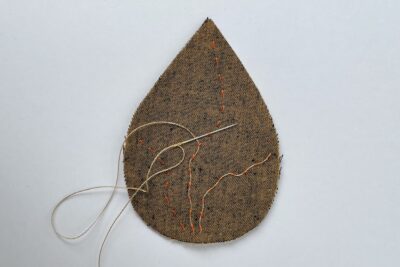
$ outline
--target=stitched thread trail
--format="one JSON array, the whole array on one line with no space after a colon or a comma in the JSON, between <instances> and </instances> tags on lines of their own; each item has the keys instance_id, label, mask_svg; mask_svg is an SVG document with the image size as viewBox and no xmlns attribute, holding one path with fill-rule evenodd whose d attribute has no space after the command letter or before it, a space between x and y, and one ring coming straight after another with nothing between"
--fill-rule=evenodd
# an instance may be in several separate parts
<instances>
[{"instance_id":1,"label":"stitched thread trail","mask_svg":"<svg viewBox=\"0 0 400 267\"><path fill-rule=\"evenodd\" d=\"M140 126L131 131L125 138L120 150L118 158L117 173L114 186L98 186L86 188L72 193L61 199L55 206L52 212L51 219L51 224L54 231L58 237L67 240L72 240L79 239L90 231L96 224L107 209L117 190L123 189L133 191L128 200L121 209L110 225L101 244L98 255L97 266L101 267L101 258L104 246L113 228L120 217L137 193L148 193L148 182L155 177L161 174L171 170L179 166L184 161L186 154L183 145L194 142L196 142L197 146L195 151L192 155L189 160L188 198L190 202L189 218L190 218L190 229L193 234L195 230L192 219L193 210L190 192L190 186L192 182L191 164L199 151L201 144L199 140L203 138L234 127L236 124L229 125L207 133L197 136L185 126L174 122L162 121L155 121ZM128 187L118 186L118 182L120 171L121 154L125 149L127 141L132 135L141 129L149 126L160 125L166 125L164 124L178 127L186 131L193 137L166 147L159 151L154 158L151 163L144 182L138 187ZM63 203L74 196L90 191L100 189L112 189L112 192L105 204L94 220L78 234L72 235L63 234L56 228L55 218L56 212ZM204 218L205 198L226 176L234 176L238 177L243 175L251 169L266 162L271 157L271 152L264 160L253 164L240 173L229 172L221 176L214 185L209 188L203 195L201 204L201 210L198 223L199 233L203 232L202 223L202 218ZM152 174L152 169L154 165L159 159L162 154L172 149L181 149L182 157L178 162L171 166L156 172ZM179 222L180 231L185 231L185 225L181 222ZM168 194L166 194L165 202L169 205L171 200ZM169 180L164 185L166 190L169 186ZM176 210L172 207L172 214L176 216ZM144 142L140 141L141 145Z\"/></svg>"},{"instance_id":2,"label":"stitched thread trail","mask_svg":"<svg viewBox=\"0 0 400 267\"><path fill-rule=\"evenodd\" d=\"M225 111L225 104L224 100L225 96L225 91L224 78L221 72L222 68L220 65L221 60L220 56L218 56L216 51L217 45L215 40L211 40L210 47L213 53L214 59L214 65L216 69L217 73L217 79L219 84L218 87L219 87L220 105L219 109L220 113L224 113ZM218 120L216 124L217 128L221 127L222 120Z\"/></svg>"},{"instance_id":3,"label":"stitched thread trail","mask_svg":"<svg viewBox=\"0 0 400 267\"><path fill-rule=\"evenodd\" d=\"M199 215L199 222L198 224L200 234L203 230L202 225L202 218L204 218L205 212L204 214L205 202L205 197L221 182L224 178L228 176L232 176L239 177L244 175L251 169L266 162L270 158L271 154L271 152L265 159L252 165L247 168L242 172L237 174L237 173L230 172L223 175L218 179L216 183L207 190L204 194L201 201L202 205L201 207L201 211Z\"/></svg>"},{"instance_id":4,"label":"stitched thread trail","mask_svg":"<svg viewBox=\"0 0 400 267\"><path fill-rule=\"evenodd\" d=\"M190 162L194 159L199 149L200 145L199 139L209 136L236 126L236 123L207 133L197 136L185 126L174 122L162 121L155 121L140 126L131 131L125 138L120 150L118 158L117 173L115 182L113 186L99 186L82 189L72 193L61 199L55 206L52 212L51 219L51 224L54 231L58 237L68 240L74 240L80 238L86 234L95 226L108 207L115 194L116 190L123 189L134 190L128 201L124 205L115 218L108 229L100 247L97 263L99 267L101 266L101 256L106 241L115 224L129 204L138 192L148 192L148 181L157 176L173 169L179 166L184 160L186 154L183 145L193 142L197 142L198 146L196 151L190 158ZM185 130L192 136L192 138L174 144L164 148L159 152L157 154L151 163L144 182L138 187L122 187L117 185L120 172L120 165L122 152L124 151L127 141L133 134L143 128L154 125L164 125L162 124L175 126ZM57 229L55 221L55 216L58 209L65 201L76 195L86 192L106 188L113 188L112 193L99 213L93 221L78 234L74 235L69 235L63 234ZM163 153L167 151L176 148L180 149L182 153L182 157L176 164L152 174L151 173L154 164ZM184 226L181 222L180 226L184 231ZM146 185L146 189L142 188ZM188 198L190 195L188 192ZM192 228L194 232L194 226ZM191 176L189 178L191 181Z\"/></svg>"}]
</instances>

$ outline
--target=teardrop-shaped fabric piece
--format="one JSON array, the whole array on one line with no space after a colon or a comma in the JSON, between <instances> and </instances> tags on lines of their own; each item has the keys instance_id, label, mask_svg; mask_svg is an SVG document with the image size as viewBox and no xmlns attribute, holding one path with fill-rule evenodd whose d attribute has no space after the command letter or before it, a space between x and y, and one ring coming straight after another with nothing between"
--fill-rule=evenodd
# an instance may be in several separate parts
<instances>
[{"instance_id":1,"label":"teardrop-shaped fabric piece","mask_svg":"<svg viewBox=\"0 0 400 267\"><path fill-rule=\"evenodd\" d=\"M132 205L144 222L163 235L181 241L197 243L208 243L232 240L246 233L258 225L268 212L275 196L280 169L280 161L277 134L270 114L258 90L233 50L212 21L207 19L169 66L159 79L136 111L129 127L128 134L134 129L149 122L166 121L177 123L186 127L197 136L234 124L235 126L182 146L186 153L183 162L176 168L158 175L149 181L147 193L139 192L132 200ZM127 140L124 151L124 169L126 184L130 187L137 187L145 181L147 173L154 158L163 148L192 137L188 131L171 124L156 124L140 130ZM179 162L183 153L178 147L163 154L155 160L152 173L162 170ZM132 197L133 191L127 190Z\"/></svg>"}]
</instances>

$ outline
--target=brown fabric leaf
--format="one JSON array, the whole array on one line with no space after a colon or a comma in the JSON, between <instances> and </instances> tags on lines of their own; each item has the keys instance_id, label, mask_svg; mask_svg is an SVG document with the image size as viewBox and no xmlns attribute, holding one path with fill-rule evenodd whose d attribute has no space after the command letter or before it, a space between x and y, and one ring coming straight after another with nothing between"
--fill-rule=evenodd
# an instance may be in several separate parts
<instances>
[{"instance_id":1,"label":"brown fabric leaf","mask_svg":"<svg viewBox=\"0 0 400 267\"><path fill-rule=\"evenodd\" d=\"M258 225L268 212L275 196L280 169L280 161L277 134L271 117L259 92L240 61L213 22L208 18L161 76L134 114L128 132L139 126L152 121L173 121L186 126L198 136L236 122L237 126L200 140L202 144L199 152L192 164L193 181L191 187L194 233L189 223L188 176L188 161L197 148L196 142L185 145L186 157L184 161L178 168L162 174L149 181L149 193L138 193L132 201L132 205L143 220L154 229L165 236L182 241L197 243L208 243L232 240L246 233ZM167 146L191 138L190 134L179 128L167 125L160 125L147 127L128 139L124 153L124 169L127 186L138 186L144 181L152 160L159 151ZM246 175L239 177L230 176L225 178L207 195L201 233L198 225L202 196L217 180L221 175L230 172L241 172L251 165L264 159L271 152L269 160L263 164L252 168ZM180 151L175 149L162 156L154 166L154 173L178 162L181 157ZM130 195L134 192L129 190Z\"/></svg>"}]
</instances>

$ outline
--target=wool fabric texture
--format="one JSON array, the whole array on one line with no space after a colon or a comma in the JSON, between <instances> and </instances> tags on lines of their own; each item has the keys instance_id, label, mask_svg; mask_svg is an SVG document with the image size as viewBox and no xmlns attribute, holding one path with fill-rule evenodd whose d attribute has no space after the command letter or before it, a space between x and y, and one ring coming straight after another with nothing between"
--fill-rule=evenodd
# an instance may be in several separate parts
<instances>
[{"instance_id":1,"label":"wool fabric texture","mask_svg":"<svg viewBox=\"0 0 400 267\"><path fill-rule=\"evenodd\" d=\"M146 224L167 237L182 241L196 243L209 243L227 241L241 236L257 226L266 215L273 201L276 192L280 170L280 159L277 133L268 110L258 90L240 61L212 20L207 19L160 77L133 115L128 132L141 125L153 121L172 121L187 126L196 136L237 122L237 126L199 140L201 144L189 170L188 162L198 148L196 142L185 145L186 157L184 161L179 167L160 175L149 181L149 193L139 193L132 200L132 205ZM169 145L191 138L189 133L177 127L169 125L158 125L143 129L127 140L124 152L124 170L126 185L131 188L142 184L152 161L158 152ZM269 159L264 163L249 170L245 175L239 177L227 176L206 197L204 203L204 214L201 215L202 197L207 190L214 185L220 176L229 172L240 173L249 166L264 159L270 154ZM182 157L178 148L161 155L154 166L154 172L175 164ZM188 197L188 187L190 186L192 209ZM192 175L192 184L188 184L189 171ZM199 228L199 216L203 217ZM127 190L132 196L133 190Z\"/></svg>"}]
</instances>

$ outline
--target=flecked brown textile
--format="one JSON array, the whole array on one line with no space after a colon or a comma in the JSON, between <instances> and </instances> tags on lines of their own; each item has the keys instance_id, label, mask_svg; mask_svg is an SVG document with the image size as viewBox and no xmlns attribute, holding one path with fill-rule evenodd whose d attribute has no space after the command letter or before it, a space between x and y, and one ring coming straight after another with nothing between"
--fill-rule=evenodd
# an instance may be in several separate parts
<instances>
[{"instance_id":1,"label":"flecked brown textile","mask_svg":"<svg viewBox=\"0 0 400 267\"><path fill-rule=\"evenodd\" d=\"M196 149L196 142L185 145L186 155L185 161L177 168L154 178L149 183L149 193L140 193L131 201L135 209L147 224L165 236L182 241L197 243L208 243L232 240L248 232L260 223L267 213L272 203L277 187L280 165L277 133L266 106L256 87L238 58L215 25L211 20L207 19L162 75L138 108L132 119L128 132L143 124L154 121L172 121L185 125L198 136L236 122L237 126L200 140L202 144L200 150L192 165L193 182L191 189L192 194L194 233L189 225L188 174L188 161ZM190 134L178 127L159 125L145 128L129 139L124 152L124 169L127 186L139 186L144 180L152 160L161 149L175 143L191 138ZM241 172L254 163L264 160L270 152L271 158L262 165L256 166L245 175L240 177L227 176L205 199L205 215L202 221L203 231L199 231L198 220L201 208L201 199L206 190L212 186L220 176L228 172ZM180 151L175 149L162 156L154 166L154 173L178 162L181 157Z\"/></svg>"}]
</instances>

